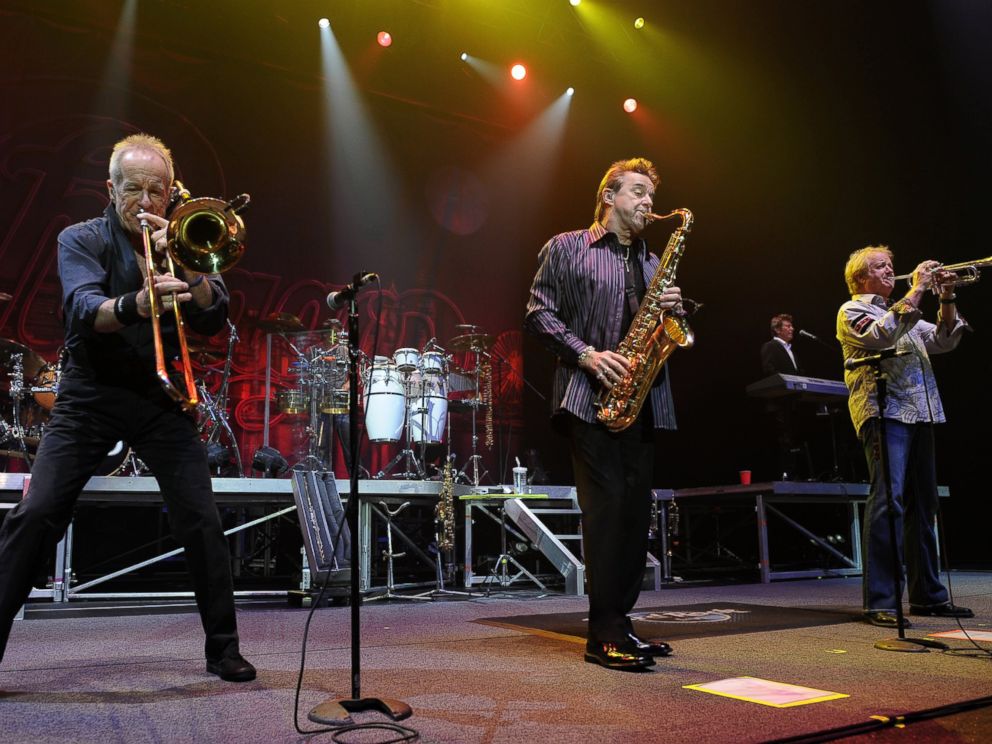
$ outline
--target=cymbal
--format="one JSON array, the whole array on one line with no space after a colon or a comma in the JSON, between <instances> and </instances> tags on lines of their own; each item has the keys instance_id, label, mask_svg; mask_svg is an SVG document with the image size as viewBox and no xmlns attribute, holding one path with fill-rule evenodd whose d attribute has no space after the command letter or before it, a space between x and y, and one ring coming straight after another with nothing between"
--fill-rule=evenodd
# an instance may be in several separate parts
<instances>
[{"instance_id":1,"label":"cymbal","mask_svg":"<svg viewBox=\"0 0 992 744\"><path fill-rule=\"evenodd\" d=\"M10 339L0 339L0 367L9 372L13 370L13 355L19 353L23 354L23 368L25 381L29 381L36 377L41 370L46 366L45 360L38 354L26 346Z\"/></svg>"},{"instance_id":2,"label":"cymbal","mask_svg":"<svg viewBox=\"0 0 992 744\"><path fill-rule=\"evenodd\" d=\"M268 315L265 319L258 322L258 327L264 331L276 333L297 332L305 330L305 328L298 317L290 313L276 312Z\"/></svg>"},{"instance_id":3,"label":"cymbal","mask_svg":"<svg viewBox=\"0 0 992 744\"><path fill-rule=\"evenodd\" d=\"M463 335L457 336L450 340L448 344L448 348L455 351L482 351L491 348L496 339L490 334L478 333L469 333Z\"/></svg>"}]
</instances>

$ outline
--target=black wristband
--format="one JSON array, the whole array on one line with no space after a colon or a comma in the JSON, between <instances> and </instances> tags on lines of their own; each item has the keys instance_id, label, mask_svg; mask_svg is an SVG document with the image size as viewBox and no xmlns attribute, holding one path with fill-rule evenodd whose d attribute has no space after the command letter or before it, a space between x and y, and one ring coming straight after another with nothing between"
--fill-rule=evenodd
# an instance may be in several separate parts
<instances>
[{"instance_id":1,"label":"black wristband","mask_svg":"<svg viewBox=\"0 0 992 744\"><path fill-rule=\"evenodd\" d=\"M138 311L137 298L138 292L134 291L118 297L114 304L114 314L118 322L125 326L133 325L142 319Z\"/></svg>"}]
</instances>

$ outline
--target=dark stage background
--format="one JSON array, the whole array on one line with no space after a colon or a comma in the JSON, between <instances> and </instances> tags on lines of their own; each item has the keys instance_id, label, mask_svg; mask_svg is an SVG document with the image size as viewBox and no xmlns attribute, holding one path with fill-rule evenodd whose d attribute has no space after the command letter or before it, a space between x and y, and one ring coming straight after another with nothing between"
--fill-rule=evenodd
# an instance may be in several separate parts
<instances>
[{"instance_id":1,"label":"dark stage background","mask_svg":"<svg viewBox=\"0 0 992 744\"><path fill-rule=\"evenodd\" d=\"M758 405L742 389L760 376L758 352L773 313L792 312L799 326L832 343L835 312L846 296L841 270L849 252L869 243L888 243L904 273L926 257L957 263L991 253L985 232L988 193L992 8L981 2L793 2L585 2L576 10L564 0L344 0L336 2L44 2L4 0L0 4L0 289L14 296L0 307L0 335L27 345L51 362L61 343L54 239L60 228L103 210L108 147L123 134L148 130L172 146L181 177L195 195L227 196L250 191L248 254L227 277L241 341L236 351L233 416L246 460L262 440L264 337L256 322L272 312L290 312L317 329L331 316L322 298L361 268L381 273L383 285L381 316L374 291L362 294L363 348L370 351L378 320L380 353L457 336L457 323L477 323L498 338L499 365L495 381L497 444L485 459L496 480L507 481L506 462L534 447L555 482L572 482L563 448L549 428L546 405L518 376L547 394L552 361L520 333L520 323L539 247L553 233L590 224L597 180L612 160L637 154L652 158L663 175L655 211L687 206L697 215L678 279L686 294L706 304L694 321L697 347L673 356L671 370L681 429L659 443L658 486L681 487L733 482L743 467L770 478L774 458ZM955 354L934 360L950 424L939 429L939 473L954 495L945 508L950 559L957 565L988 564L988 448L990 287L981 285L960 292L960 307L975 329ZM810 375L841 379L840 353L803 340L795 346ZM323 66L317 18L326 15L355 80L354 97L340 77L341 62ZM496 66L497 82L457 57L463 50ZM515 60L529 64L529 78L512 86L504 70ZM459 459L466 457L467 418L453 420ZM288 421L278 420L272 438L281 447L292 437ZM656 225L648 235L660 251L673 225ZM386 28L395 36L391 49L376 47L375 33ZM849 419L841 416L842 449L854 446ZM374 468L395 451L379 447L366 455ZM620 110L627 95L640 100L634 116ZM830 456L821 441L816 466L827 470ZM577 90L567 107L556 100L570 84ZM284 368L276 370L278 387L292 383ZM648 25L636 32L631 21L640 14ZM858 453L843 469L862 468Z\"/></svg>"}]
</instances>

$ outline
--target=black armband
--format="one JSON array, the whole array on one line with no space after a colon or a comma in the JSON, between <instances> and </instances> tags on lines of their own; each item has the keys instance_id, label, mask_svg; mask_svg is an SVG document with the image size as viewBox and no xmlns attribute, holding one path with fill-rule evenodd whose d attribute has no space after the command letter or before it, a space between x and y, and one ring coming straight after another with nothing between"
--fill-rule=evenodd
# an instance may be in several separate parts
<instances>
[{"instance_id":1,"label":"black armband","mask_svg":"<svg viewBox=\"0 0 992 744\"><path fill-rule=\"evenodd\" d=\"M138 322L142 319L138 311L137 298L138 292L136 291L119 296L114 303L114 315L118 322L125 326L129 326Z\"/></svg>"}]
</instances>

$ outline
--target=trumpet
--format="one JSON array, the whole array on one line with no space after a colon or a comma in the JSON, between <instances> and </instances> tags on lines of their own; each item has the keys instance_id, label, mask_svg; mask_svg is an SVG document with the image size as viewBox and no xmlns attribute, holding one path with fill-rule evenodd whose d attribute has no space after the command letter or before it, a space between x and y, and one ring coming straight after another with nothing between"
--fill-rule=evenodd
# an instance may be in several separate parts
<instances>
[{"instance_id":1,"label":"trumpet","mask_svg":"<svg viewBox=\"0 0 992 744\"><path fill-rule=\"evenodd\" d=\"M185 392L176 387L169 377L164 353L160 316L162 300L153 289L156 268L175 276L175 264L202 274L215 274L230 270L244 254L245 226L238 214L249 204L249 194L241 194L229 202L214 198L192 198L181 182L175 181L170 202L174 207L170 213L166 234L167 250L162 263L156 262L151 241L152 228L145 220L141 220L146 277L148 285L156 364L156 376L166 393L188 411L198 406L199 398L191 363L184 321L176 293L172 292L169 296L176 327Z\"/></svg>"},{"instance_id":2,"label":"trumpet","mask_svg":"<svg viewBox=\"0 0 992 744\"><path fill-rule=\"evenodd\" d=\"M959 275L956 279L951 282L945 282L958 286L969 286L976 283L980 280L980 272L982 268L992 267L992 256L984 258L956 264L945 265L941 265L937 268L943 271L951 272ZM895 276L893 280L901 280L912 281L913 273ZM931 288L939 292L939 286Z\"/></svg>"}]
</instances>

